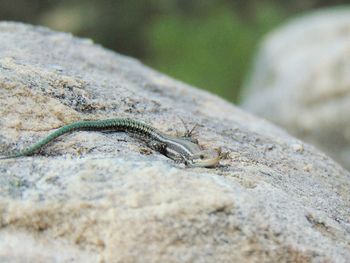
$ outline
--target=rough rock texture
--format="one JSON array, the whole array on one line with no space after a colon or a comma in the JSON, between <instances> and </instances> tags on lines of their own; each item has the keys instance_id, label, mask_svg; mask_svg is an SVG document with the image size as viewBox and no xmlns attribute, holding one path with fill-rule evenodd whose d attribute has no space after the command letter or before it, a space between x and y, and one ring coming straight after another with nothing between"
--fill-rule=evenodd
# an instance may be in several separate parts
<instances>
[{"instance_id":1,"label":"rough rock texture","mask_svg":"<svg viewBox=\"0 0 350 263\"><path fill-rule=\"evenodd\" d=\"M349 200L350 174L323 154L272 125L240 110L215 96L180 83L148 68L136 61L106 50L87 40L78 39L66 34L53 32L43 28L11 23L0 23L0 148L2 153L15 151L29 145L56 128L75 120L120 117L133 117L149 123L170 134L182 129L181 118L190 125L198 123L197 136L204 147L222 147L231 154L217 169L195 168L184 168L156 152L148 151L142 143L122 133L79 132L63 137L44 149L40 155L12 160L0 160L0 262L111 262L347 262L350 258L350 205Z\"/></svg>"},{"instance_id":2,"label":"rough rock texture","mask_svg":"<svg viewBox=\"0 0 350 263\"><path fill-rule=\"evenodd\" d=\"M247 90L243 107L284 127L293 134L306 141L314 144L325 151L350 170L350 21L350 8L319 12L302 18L296 19L267 37L260 50L250 80L247 85Z\"/></svg>"}]
</instances>

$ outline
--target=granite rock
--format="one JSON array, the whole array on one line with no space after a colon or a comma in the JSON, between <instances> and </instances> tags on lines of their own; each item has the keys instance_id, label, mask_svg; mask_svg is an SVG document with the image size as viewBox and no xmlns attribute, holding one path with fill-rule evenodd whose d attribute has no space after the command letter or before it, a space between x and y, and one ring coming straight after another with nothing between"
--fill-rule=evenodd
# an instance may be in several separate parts
<instances>
[{"instance_id":1,"label":"granite rock","mask_svg":"<svg viewBox=\"0 0 350 263\"><path fill-rule=\"evenodd\" d=\"M34 156L0 161L0 262L147 262L347 262L350 258L350 174L324 154L265 121L249 114L213 95L172 79L145 66L136 60L114 53L94 44L89 40L76 38L68 34L23 24L2 22L0 27L0 149L3 154L23 149L56 128L77 120L129 117L144 121L169 134L183 132L180 117L190 126L198 123L197 137L203 147L211 148L220 147L230 155L216 168L186 168L156 152L150 151L141 142L122 133L76 132L56 140Z\"/></svg>"}]
</instances>

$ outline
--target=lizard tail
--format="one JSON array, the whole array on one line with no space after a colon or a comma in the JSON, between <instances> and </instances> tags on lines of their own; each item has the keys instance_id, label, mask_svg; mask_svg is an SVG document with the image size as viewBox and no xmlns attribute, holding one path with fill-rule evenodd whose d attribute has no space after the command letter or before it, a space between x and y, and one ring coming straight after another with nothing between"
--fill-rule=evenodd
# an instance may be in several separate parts
<instances>
[{"instance_id":1,"label":"lizard tail","mask_svg":"<svg viewBox=\"0 0 350 263\"><path fill-rule=\"evenodd\" d=\"M0 157L0 160L3 160L15 158L19 157L18 154L13 155L5 156Z\"/></svg>"},{"instance_id":2,"label":"lizard tail","mask_svg":"<svg viewBox=\"0 0 350 263\"><path fill-rule=\"evenodd\" d=\"M80 130L89 130L94 128L95 125L98 129L102 129L106 127L105 126L103 122L99 121L79 121L81 122L76 122L63 126L39 141L33 145L23 150L13 154L6 156L0 157L0 160L9 159L32 155L44 146L46 145L58 137L64 134L69 133L73 131Z\"/></svg>"}]
</instances>

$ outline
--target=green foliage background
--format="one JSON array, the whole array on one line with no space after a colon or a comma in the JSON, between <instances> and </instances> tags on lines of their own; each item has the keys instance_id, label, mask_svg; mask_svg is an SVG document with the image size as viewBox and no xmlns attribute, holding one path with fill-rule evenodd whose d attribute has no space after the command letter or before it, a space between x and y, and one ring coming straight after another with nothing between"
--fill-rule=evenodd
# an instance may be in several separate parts
<instances>
[{"instance_id":1,"label":"green foliage background","mask_svg":"<svg viewBox=\"0 0 350 263\"><path fill-rule=\"evenodd\" d=\"M214 6L205 17L195 17L176 14L158 18L148 28L147 38L150 50L154 56L150 56L146 61L151 65L160 70L194 85L210 90L230 100L236 100L242 83L251 63L252 56L257 45L258 39L276 25L283 20L283 12L272 6L262 6L263 10L250 21L244 21L240 16L238 11L230 8L226 5Z\"/></svg>"},{"instance_id":2,"label":"green foliage background","mask_svg":"<svg viewBox=\"0 0 350 263\"><path fill-rule=\"evenodd\" d=\"M316 8L348 3L350 0L297 0L293 1L281 0L239 0L235 1L223 0L84 0L63 0L59 1L47 0L13 0L11 1L0 1L0 19L27 22L47 26L53 29L70 32L76 35L90 38L99 43L120 53L138 58L146 64L183 81L208 90L232 101L237 102L242 85L247 75L259 42L264 35L289 18Z\"/></svg>"}]
</instances>

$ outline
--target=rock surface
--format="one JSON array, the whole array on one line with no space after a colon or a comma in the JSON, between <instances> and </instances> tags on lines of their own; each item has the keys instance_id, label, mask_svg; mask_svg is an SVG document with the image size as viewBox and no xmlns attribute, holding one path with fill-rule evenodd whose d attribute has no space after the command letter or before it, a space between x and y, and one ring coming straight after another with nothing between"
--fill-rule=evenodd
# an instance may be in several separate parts
<instances>
[{"instance_id":1,"label":"rock surface","mask_svg":"<svg viewBox=\"0 0 350 263\"><path fill-rule=\"evenodd\" d=\"M254 69L248 82L243 107L285 128L290 132L300 138L315 145L325 151L350 171L350 30L350 8L324 11L300 18L289 23L267 37L262 46L257 58Z\"/></svg>"},{"instance_id":2,"label":"rock surface","mask_svg":"<svg viewBox=\"0 0 350 263\"><path fill-rule=\"evenodd\" d=\"M201 144L208 148L221 147L231 155L216 169L196 168L184 168L156 152L148 152L142 143L121 133L78 132L65 136L43 149L40 155L12 160L0 160L0 262L117 262L347 262L350 258L350 205L349 200L350 174L323 154L267 122L250 115L209 93L195 89L147 68L137 61L106 50L86 40L28 25L1 22L0 28L0 148L2 153L23 149L56 128L76 120L118 117L133 117L155 126L165 132L173 134L182 129L181 118L190 125L198 123L197 135Z\"/></svg>"}]
</instances>

